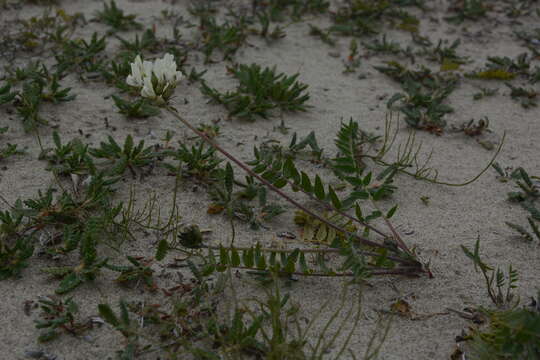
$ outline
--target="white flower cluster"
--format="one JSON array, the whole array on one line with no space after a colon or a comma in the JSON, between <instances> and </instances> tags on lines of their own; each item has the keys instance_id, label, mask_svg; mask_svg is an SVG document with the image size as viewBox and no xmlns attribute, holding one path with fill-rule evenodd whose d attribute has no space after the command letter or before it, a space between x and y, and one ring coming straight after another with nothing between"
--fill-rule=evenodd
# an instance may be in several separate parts
<instances>
[{"instance_id":1,"label":"white flower cluster","mask_svg":"<svg viewBox=\"0 0 540 360\"><path fill-rule=\"evenodd\" d=\"M142 61L141 57L138 55L135 60L131 65L131 73L126 79L126 83L141 90L140 94L143 97L151 99L160 103L165 103L172 95L177 83L183 78L183 74L177 70L177 66L173 55L166 54L162 59L157 59L153 62L149 61Z\"/></svg>"}]
</instances>

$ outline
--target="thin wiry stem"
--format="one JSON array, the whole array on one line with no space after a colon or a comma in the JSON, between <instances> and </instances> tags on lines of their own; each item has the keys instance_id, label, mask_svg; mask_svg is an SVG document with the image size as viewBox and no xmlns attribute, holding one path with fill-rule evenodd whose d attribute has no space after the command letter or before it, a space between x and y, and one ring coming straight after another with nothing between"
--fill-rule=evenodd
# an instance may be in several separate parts
<instances>
[{"instance_id":1,"label":"thin wiry stem","mask_svg":"<svg viewBox=\"0 0 540 360\"><path fill-rule=\"evenodd\" d=\"M415 148L415 137L414 133L410 134L402 149L401 144L398 148L397 162L389 163L383 159L396 140L397 134L399 130L399 125L396 129L395 132L391 133L391 120L387 119L385 126L385 133L383 145L380 151L375 155L363 155L363 157L368 158L377 164L388 167L393 165L397 171L406 175L435 184L456 187L466 186L472 183L482 176L492 165L502 149L505 142L506 132L504 132L496 152L486 166L476 175L472 178L461 183L451 183L437 180L438 171L427 167L429 161L433 153L430 153L426 161L425 160L421 166L418 162L418 155L421 149L421 143ZM416 169L414 172L406 170L406 168L414 165Z\"/></svg>"}]
</instances>

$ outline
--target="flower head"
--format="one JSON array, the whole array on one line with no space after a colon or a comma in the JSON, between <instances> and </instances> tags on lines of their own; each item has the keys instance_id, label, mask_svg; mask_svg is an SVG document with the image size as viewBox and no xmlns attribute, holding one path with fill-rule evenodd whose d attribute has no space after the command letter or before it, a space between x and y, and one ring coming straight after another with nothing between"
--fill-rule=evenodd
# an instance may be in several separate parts
<instances>
[{"instance_id":1,"label":"flower head","mask_svg":"<svg viewBox=\"0 0 540 360\"><path fill-rule=\"evenodd\" d=\"M165 54L163 58L157 59L153 62L147 61L142 61L141 57L137 56L131 66L131 73L126 79L126 83L131 86L138 88L142 97L148 98L156 101L160 103L166 103L171 96L178 82L183 78L183 74L177 70L177 66L173 55L169 54Z\"/></svg>"}]
</instances>

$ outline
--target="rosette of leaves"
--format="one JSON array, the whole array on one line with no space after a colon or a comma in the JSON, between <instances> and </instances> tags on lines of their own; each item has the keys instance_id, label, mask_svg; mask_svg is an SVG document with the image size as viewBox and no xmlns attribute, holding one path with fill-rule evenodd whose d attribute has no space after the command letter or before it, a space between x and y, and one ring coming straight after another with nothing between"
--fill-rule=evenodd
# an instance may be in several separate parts
<instances>
[{"instance_id":1,"label":"rosette of leaves","mask_svg":"<svg viewBox=\"0 0 540 360\"><path fill-rule=\"evenodd\" d=\"M540 177L536 176L531 176L524 168L520 167L517 168L509 174L504 171L498 163L494 163L493 167L501 177L502 180L507 181L508 179L512 180L519 190L509 192L507 196L509 201L521 204L524 209L528 211L529 215L527 218L532 234L521 225L509 222L504 223L519 234L528 241L532 241L535 236L540 242L540 228L538 224L540 221L540 210L537 206L537 202L540 197Z\"/></svg>"},{"instance_id":2,"label":"rosette of leaves","mask_svg":"<svg viewBox=\"0 0 540 360\"><path fill-rule=\"evenodd\" d=\"M228 111L230 117L236 117L253 121L257 117L267 118L271 116L272 110L276 109L289 112L306 111L308 106L304 103L309 100L309 94L304 93L309 86L298 81L299 74L288 76L283 73L277 73L276 68L262 68L256 64L246 65L242 64L228 69L239 82L236 90L222 93L215 89L211 88L203 81L201 92L217 103L224 105Z\"/></svg>"},{"instance_id":3,"label":"rosette of leaves","mask_svg":"<svg viewBox=\"0 0 540 360\"><path fill-rule=\"evenodd\" d=\"M79 311L79 307L71 297L65 300L50 297L39 299L39 304L42 311L40 320L35 320L35 325L37 329L46 329L38 337L38 342L48 342L60 336L61 331L75 336L79 335L93 326L90 321L81 322L77 318Z\"/></svg>"},{"instance_id":4,"label":"rosette of leaves","mask_svg":"<svg viewBox=\"0 0 540 360\"><path fill-rule=\"evenodd\" d=\"M98 37L98 33L94 33L89 41L81 38L64 42L61 50L54 56L57 62L56 67L56 73L60 76L67 71L75 70L81 70L87 72L99 72L103 67L105 63L104 57L102 53L106 48L107 45L106 36Z\"/></svg>"},{"instance_id":5,"label":"rosette of leaves","mask_svg":"<svg viewBox=\"0 0 540 360\"><path fill-rule=\"evenodd\" d=\"M123 114L129 118L146 118L158 115L160 113L160 109L158 107L152 106L148 100L144 98L140 98L134 101L128 101L121 98L115 95L112 95L113 100L119 112Z\"/></svg>"},{"instance_id":6,"label":"rosette of leaves","mask_svg":"<svg viewBox=\"0 0 540 360\"><path fill-rule=\"evenodd\" d=\"M118 8L115 1L111 0L108 5L105 1L103 4L103 10L96 12L96 20L108 25L117 31L124 31L133 29L137 30L142 28L142 25L136 21L135 22L136 15L133 14L125 15L122 9Z\"/></svg>"},{"instance_id":7,"label":"rosette of leaves","mask_svg":"<svg viewBox=\"0 0 540 360\"><path fill-rule=\"evenodd\" d=\"M212 56L215 51L218 50L222 53L222 60L231 60L234 55L245 42L247 38L247 23L242 19L235 22L226 21L220 24L214 16L202 15L200 18L200 29L202 37L202 43L201 50L205 56L205 63L207 64L212 62Z\"/></svg>"},{"instance_id":8,"label":"rosette of leaves","mask_svg":"<svg viewBox=\"0 0 540 360\"><path fill-rule=\"evenodd\" d=\"M93 148L89 150L90 154L97 158L109 160L109 167L107 171L111 175L123 175L127 169L135 178L137 174L136 170L145 168L152 164L156 159L159 154L152 146L145 147L144 139L142 140L135 146L132 136L128 135L126 138L122 147L110 136L108 138L108 142L101 142L99 148Z\"/></svg>"},{"instance_id":9,"label":"rosette of leaves","mask_svg":"<svg viewBox=\"0 0 540 360\"><path fill-rule=\"evenodd\" d=\"M416 128L423 129L436 134L440 134L446 125L444 115L453 112L453 108L443 102L457 88L458 80L454 75L445 75L438 73L432 73L427 67L421 67L416 70L411 70L396 62L392 61L385 66L377 66L374 68L401 84L404 93L397 93L392 96L387 103L387 107L391 109L395 109L401 112L405 115L405 120L409 126Z\"/></svg>"},{"instance_id":10,"label":"rosette of leaves","mask_svg":"<svg viewBox=\"0 0 540 360\"><path fill-rule=\"evenodd\" d=\"M219 166L222 161L217 155L215 149L206 145L204 141L200 140L191 146L181 143L178 149L174 150L166 150L164 154L179 162L175 165L168 163L164 163L163 166L173 173L180 173L187 177L192 176L200 180L207 181L215 181L219 171Z\"/></svg>"},{"instance_id":11,"label":"rosette of leaves","mask_svg":"<svg viewBox=\"0 0 540 360\"><path fill-rule=\"evenodd\" d=\"M47 170L52 171L61 176L67 176L73 174L79 175L90 174L96 174L97 171L92 158L89 153L89 145L83 144L81 140L76 138L64 144L61 139L57 131L53 131L53 138L54 148L46 149L40 153L39 160L47 160L48 162Z\"/></svg>"}]
</instances>

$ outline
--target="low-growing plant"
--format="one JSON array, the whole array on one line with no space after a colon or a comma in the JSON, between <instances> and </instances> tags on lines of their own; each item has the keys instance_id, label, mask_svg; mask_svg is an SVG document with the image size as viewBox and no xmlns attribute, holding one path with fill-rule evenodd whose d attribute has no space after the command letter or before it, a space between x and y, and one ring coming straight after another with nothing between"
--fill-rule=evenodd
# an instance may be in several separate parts
<instances>
[{"instance_id":1,"label":"low-growing plant","mask_svg":"<svg viewBox=\"0 0 540 360\"><path fill-rule=\"evenodd\" d=\"M289 0L285 1L281 0L272 0L262 3L254 3L253 7L254 11L258 14L262 12L265 12L269 14L269 19L274 22L283 22L288 14L293 21L298 21L308 14L317 14L324 13L329 7L330 3L326 0Z\"/></svg>"},{"instance_id":2,"label":"low-growing plant","mask_svg":"<svg viewBox=\"0 0 540 360\"><path fill-rule=\"evenodd\" d=\"M284 38L287 35L281 26L277 25L272 29L270 28L271 20L270 16L264 11L261 11L256 14L258 20L260 24L260 30L257 31L258 35L271 42Z\"/></svg>"},{"instance_id":3,"label":"low-growing plant","mask_svg":"<svg viewBox=\"0 0 540 360\"><path fill-rule=\"evenodd\" d=\"M467 20L478 20L486 16L490 9L490 5L484 0L453 0L450 5L448 10L457 14L450 16L446 17L445 20L452 23L459 24Z\"/></svg>"},{"instance_id":4,"label":"low-growing plant","mask_svg":"<svg viewBox=\"0 0 540 360\"><path fill-rule=\"evenodd\" d=\"M480 360L532 359L540 357L540 313L534 309L523 308L504 311L490 310L485 310L484 313L487 318L489 323L487 328L482 329L474 328L469 335L470 341L467 345L470 347L471 359Z\"/></svg>"},{"instance_id":5,"label":"low-growing plant","mask_svg":"<svg viewBox=\"0 0 540 360\"><path fill-rule=\"evenodd\" d=\"M442 118L447 114L453 112L453 107L443 103L446 98L450 95L454 88L454 84L425 90L417 83L408 82L403 85L406 94L398 93L390 98L387 104L388 108L398 110L404 114L406 123L410 126L418 129L422 129L440 135L446 125L446 121ZM393 104L399 101L400 105L396 106Z\"/></svg>"},{"instance_id":6,"label":"low-growing plant","mask_svg":"<svg viewBox=\"0 0 540 360\"><path fill-rule=\"evenodd\" d=\"M404 66L394 61L389 61L386 66L377 66L374 68L400 83L405 93L396 93L388 100L387 105L390 109L397 109L405 115L405 120L409 126L425 130L440 135L447 124L443 117L447 114L453 112L453 108L443 102L456 88L458 84L458 79L454 76L450 74L433 73L427 68L421 67L416 70L410 70ZM399 101L399 105L393 105Z\"/></svg>"},{"instance_id":7,"label":"low-growing plant","mask_svg":"<svg viewBox=\"0 0 540 360\"><path fill-rule=\"evenodd\" d=\"M142 28L142 25L135 20L136 16L133 14L125 15L122 9L118 8L115 1L111 0L108 5L105 1L103 4L103 11L97 11L96 14L95 20L106 24L111 27L116 31L125 31L134 29L136 30Z\"/></svg>"},{"instance_id":8,"label":"low-growing plant","mask_svg":"<svg viewBox=\"0 0 540 360\"><path fill-rule=\"evenodd\" d=\"M68 41L79 24L86 22L84 16L80 13L68 14L62 9L57 8L53 12L52 8L46 8L41 15L27 18L6 21L6 25L10 28L0 41L0 48L2 48L2 56L8 59L12 60L22 52L26 53L31 52L35 54L41 55L49 50L54 51L59 49L64 42Z\"/></svg>"},{"instance_id":9,"label":"low-growing plant","mask_svg":"<svg viewBox=\"0 0 540 360\"><path fill-rule=\"evenodd\" d=\"M131 52L127 52L122 54L121 56L117 57L117 61L112 60L107 64L101 68L101 74L107 83L113 85L119 89L123 91L130 91L131 87L127 84L126 84L125 80L131 72L131 64L135 58Z\"/></svg>"},{"instance_id":10,"label":"low-growing plant","mask_svg":"<svg viewBox=\"0 0 540 360\"><path fill-rule=\"evenodd\" d=\"M471 315L465 314L470 319L476 320L476 325L469 327L469 331L463 336L459 337L461 341L466 341L466 348L468 356L472 359L481 360L493 359L497 360L512 359L534 359L540 355L540 313L536 305L538 301L533 298L533 302L530 307L518 308L519 301L514 292L518 278L518 272L510 265L506 274L499 268L495 270L481 259L479 248L480 242L478 238L473 251L464 246L462 248L466 256L472 260L476 270L480 269L484 277L489 297L496 308L492 309L483 307L471 310Z\"/></svg>"},{"instance_id":11,"label":"low-growing plant","mask_svg":"<svg viewBox=\"0 0 540 360\"><path fill-rule=\"evenodd\" d=\"M130 102L119 97L115 95L112 95L114 102L120 113L124 114L129 118L146 118L158 115L160 112L159 108L154 106L145 99L141 98Z\"/></svg>"},{"instance_id":12,"label":"low-growing plant","mask_svg":"<svg viewBox=\"0 0 540 360\"><path fill-rule=\"evenodd\" d=\"M226 21L220 24L216 18L212 16L213 17L200 17L200 25L202 42L200 49L203 53L205 57L205 63L213 63L212 56L216 50L221 51L223 60L231 60L233 56L245 42L247 37L247 24L243 18L236 22L232 22Z\"/></svg>"},{"instance_id":13,"label":"low-growing plant","mask_svg":"<svg viewBox=\"0 0 540 360\"><path fill-rule=\"evenodd\" d=\"M310 30L309 34L312 36L320 38L321 40L322 41L330 46L334 47L336 45L336 41L331 38L329 30L323 30L316 26L312 24L309 24L310 28Z\"/></svg>"},{"instance_id":14,"label":"low-growing plant","mask_svg":"<svg viewBox=\"0 0 540 360\"><path fill-rule=\"evenodd\" d=\"M446 45L449 41L440 39L435 47L429 47L431 48L424 47L418 54L426 58L431 61L434 61L441 64L441 70L445 71L458 69L460 65L465 64L469 62L469 58L465 56L457 55L457 49L461 42L459 38L455 40L449 45L447 47Z\"/></svg>"},{"instance_id":15,"label":"low-growing plant","mask_svg":"<svg viewBox=\"0 0 540 360\"><path fill-rule=\"evenodd\" d=\"M395 55L399 54L402 50L400 44L397 42L392 41L388 41L384 33L381 39L376 39L370 43L362 43L367 49L379 54L391 54Z\"/></svg>"},{"instance_id":16,"label":"low-growing plant","mask_svg":"<svg viewBox=\"0 0 540 360\"><path fill-rule=\"evenodd\" d=\"M529 76L530 60L527 53L520 54L514 59L507 57L489 57L484 69L477 70L466 74L467 77L478 79L491 80L511 80L518 76Z\"/></svg>"},{"instance_id":17,"label":"low-growing plant","mask_svg":"<svg viewBox=\"0 0 540 360\"><path fill-rule=\"evenodd\" d=\"M24 154L24 152L26 151L17 149L18 145L16 144L7 143L5 146L0 147L0 161L1 161L10 157L11 156L20 154ZM3 127L5 128L0 128L0 135L4 133L4 132L8 130L8 127Z\"/></svg>"},{"instance_id":18,"label":"low-growing plant","mask_svg":"<svg viewBox=\"0 0 540 360\"><path fill-rule=\"evenodd\" d=\"M23 150L19 149L17 144L15 144L7 143L4 147L0 147L0 161L6 159L11 156L17 155L21 155L25 153L25 150Z\"/></svg>"},{"instance_id":19,"label":"low-growing plant","mask_svg":"<svg viewBox=\"0 0 540 360\"><path fill-rule=\"evenodd\" d=\"M412 253L393 230L395 244L385 243L381 244L359 235L352 233L329 221L294 200L280 189L288 184L296 191L300 189L312 199L322 203L331 204L332 208L343 209L344 203L336 195L335 191L330 185L327 190L321 179L317 174L313 182L307 174L298 170L292 161L283 159L272 160L268 163L261 162L262 158L253 170L229 154L219 146L179 116L177 116L185 125L251 176L292 204L310 216L322 222L339 233L343 233L351 240L335 245L343 251L344 261L343 270L347 276L360 277L371 274L410 272L415 267ZM354 200L370 198L377 200L385 195L388 187L374 188L371 195L369 188L372 177L370 173L360 179L352 175L345 178L356 187L362 187L357 192L360 196L353 192ZM404 268L389 269L385 268L379 269L377 265L371 271L368 265L364 255L380 257L379 266L386 263L385 258L403 264ZM364 217L357 203L356 210L357 218L349 217L357 221L364 227L375 231L390 240L385 234L367 223L368 218ZM347 169L358 176L358 164L348 147L346 159L352 163ZM385 216L378 210L371 214L372 218L382 217L388 225L388 220L395 212L397 207L393 207ZM294 271L296 261L301 258L300 254L292 254L286 271ZM222 265L226 265L230 263L226 248L220 247L220 253ZM380 253L358 248L362 244L369 248L380 249ZM228 185L228 193L232 193L231 188L233 181L229 175ZM282 265L285 266L283 260L289 258L282 254ZM345 276L343 275L332 275L335 271L331 271L329 276ZM297 274L305 274L304 269ZM232 253L238 250L231 248ZM387 257L387 253L395 253ZM327 272L327 267L322 269Z\"/></svg>"},{"instance_id":20,"label":"low-growing plant","mask_svg":"<svg viewBox=\"0 0 540 360\"><path fill-rule=\"evenodd\" d=\"M56 175L63 176L73 176L94 175L97 173L95 165L88 151L88 145L83 144L79 139L74 139L65 144L64 145L57 131L53 131L53 138L54 148L43 149L39 156L39 160L47 160L49 164L46 170L53 171Z\"/></svg>"},{"instance_id":21,"label":"low-growing plant","mask_svg":"<svg viewBox=\"0 0 540 360\"><path fill-rule=\"evenodd\" d=\"M140 54L145 52L149 52L153 53L157 52L161 48L161 44L156 35L154 29L146 29L142 34L140 38L138 34L136 34L134 40L132 41L127 40L119 36L115 36L121 41L122 50L123 48L128 56L134 59L136 54Z\"/></svg>"},{"instance_id":22,"label":"low-growing plant","mask_svg":"<svg viewBox=\"0 0 540 360\"><path fill-rule=\"evenodd\" d=\"M537 222L540 222L540 211L537 207L536 202L540 197L540 188L539 177L529 175L527 171L521 167L514 170L510 174L504 170L502 168L498 163L494 163L493 167L500 176L500 180L505 181L511 180L519 189L519 191L513 191L508 193L508 200L512 202L516 202L521 204L523 208L529 212L527 219L532 232L532 234L521 225L509 222L505 224L517 232L528 241L532 241L535 236L540 242L540 231Z\"/></svg>"},{"instance_id":23,"label":"low-growing plant","mask_svg":"<svg viewBox=\"0 0 540 360\"><path fill-rule=\"evenodd\" d=\"M519 102L523 108L538 107L537 99L539 94L535 89L528 89L521 87L514 86L508 83L504 83L510 90L510 97L514 100Z\"/></svg>"},{"instance_id":24,"label":"low-growing plant","mask_svg":"<svg viewBox=\"0 0 540 360\"><path fill-rule=\"evenodd\" d=\"M328 29L333 33L349 36L360 36L373 35L379 33L379 25L384 13L389 9L391 3L371 0L363 0L361 1L344 3L333 15L334 24Z\"/></svg>"},{"instance_id":25,"label":"low-growing plant","mask_svg":"<svg viewBox=\"0 0 540 360\"><path fill-rule=\"evenodd\" d=\"M108 258L98 258L97 249L97 244L99 240L99 236L103 233L105 224L103 222L104 218L112 219L120 209L116 208L113 211L101 216L89 218L81 231L77 231L73 226L67 226L63 235L66 248L59 250L65 252L72 251L75 247L79 246L80 252L80 263L73 266L64 266L44 267L42 271L61 279L58 288L54 291L58 294L63 294L71 291L83 283L95 280L103 267L107 264Z\"/></svg>"},{"instance_id":26,"label":"low-growing plant","mask_svg":"<svg viewBox=\"0 0 540 360\"><path fill-rule=\"evenodd\" d=\"M299 74L289 76L283 73L277 73L276 68L262 68L256 64L246 65L242 64L229 69L239 83L235 91L229 91L222 93L203 82L201 91L213 101L223 105L227 108L229 115L249 120L255 120L256 116L266 118L271 117L271 110L277 109L284 112L307 111L307 105L303 104L309 100L309 94L304 93L309 86L298 81Z\"/></svg>"},{"instance_id":27,"label":"low-growing plant","mask_svg":"<svg viewBox=\"0 0 540 360\"><path fill-rule=\"evenodd\" d=\"M219 164L223 161L216 156L216 150L213 148L206 145L203 141L200 140L190 147L183 143L181 143L179 148L175 150L169 150L165 153L179 162L177 166L168 163L164 163L165 167L174 174L178 173L188 177L191 176L203 181L215 181L219 170Z\"/></svg>"},{"instance_id":28,"label":"low-growing plant","mask_svg":"<svg viewBox=\"0 0 540 360\"><path fill-rule=\"evenodd\" d=\"M39 114L39 108L43 99L43 87L41 83L36 81L28 81L23 84L22 89L15 100L15 105L18 113L22 120L24 130L28 132L35 130L39 124L45 125L49 122Z\"/></svg>"},{"instance_id":29,"label":"low-growing plant","mask_svg":"<svg viewBox=\"0 0 540 360\"><path fill-rule=\"evenodd\" d=\"M461 248L467 257L472 260L476 271L480 268L486 284L486 288L490 299L496 307L506 309L515 307L519 302L519 298L517 298L513 291L517 287L516 283L518 282L518 272L509 265L507 274L499 268L495 270L481 259L480 252L480 239L478 238L472 251L468 248L462 245Z\"/></svg>"},{"instance_id":30,"label":"low-growing plant","mask_svg":"<svg viewBox=\"0 0 540 360\"><path fill-rule=\"evenodd\" d=\"M63 333L77 336L92 328L92 324L90 320L82 321L78 319L79 307L71 297L65 300L62 300L55 297L45 297L38 300L42 311L40 320L35 320L36 328L41 329L46 329L38 337L38 342L47 342L55 339Z\"/></svg>"},{"instance_id":31,"label":"low-growing plant","mask_svg":"<svg viewBox=\"0 0 540 360\"><path fill-rule=\"evenodd\" d=\"M90 154L96 158L109 160L107 162L108 172L111 176L124 174L127 169L135 179L137 175L137 169L140 170L151 165L158 155L154 147L150 146L146 147L143 139L135 146L132 136L128 134L122 147L109 135L108 142L100 142L100 148L93 148L89 150Z\"/></svg>"},{"instance_id":32,"label":"low-growing plant","mask_svg":"<svg viewBox=\"0 0 540 360\"><path fill-rule=\"evenodd\" d=\"M18 231L23 225L23 215L15 211L0 211L0 281L12 277L18 277L22 271L28 264L27 260L33 255L34 249L34 241L35 239L33 234L28 234L25 236L16 237Z\"/></svg>"},{"instance_id":33,"label":"low-growing plant","mask_svg":"<svg viewBox=\"0 0 540 360\"><path fill-rule=\"evenodd\" d=\"M66 72L72 72L77 70L90 73L95 72L99 72L104 65L104 58L103 53L107 45L106 36L99 37L97 32L95 32L89 41L81 38L64 42L62 48L55 56L57 62L56 67L56 72L61 76Z\"/></svg>"}]
</instances>

